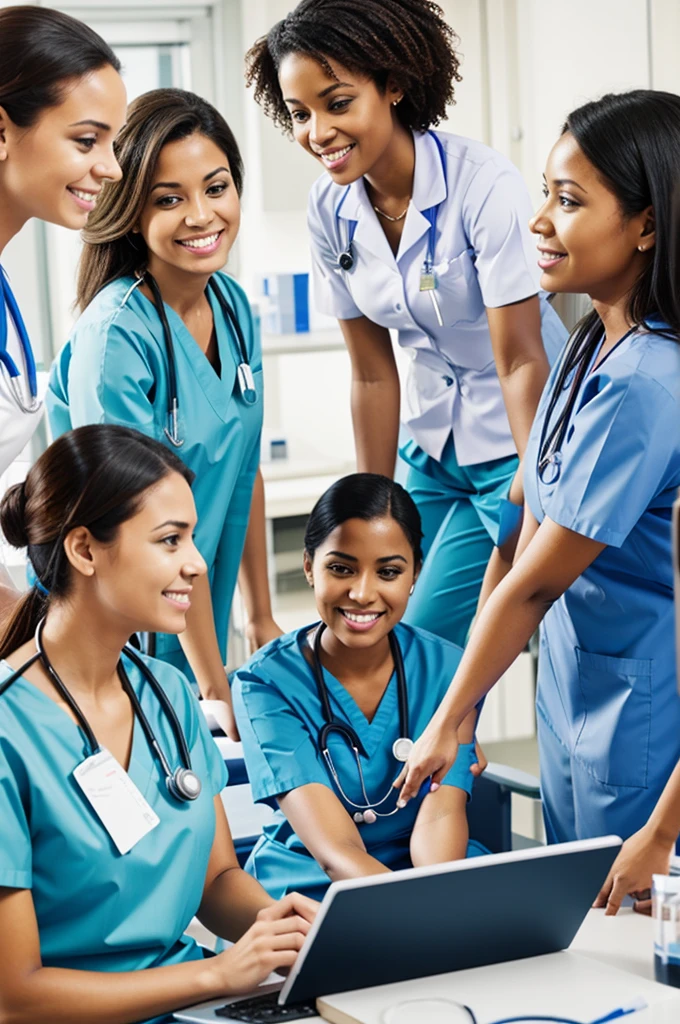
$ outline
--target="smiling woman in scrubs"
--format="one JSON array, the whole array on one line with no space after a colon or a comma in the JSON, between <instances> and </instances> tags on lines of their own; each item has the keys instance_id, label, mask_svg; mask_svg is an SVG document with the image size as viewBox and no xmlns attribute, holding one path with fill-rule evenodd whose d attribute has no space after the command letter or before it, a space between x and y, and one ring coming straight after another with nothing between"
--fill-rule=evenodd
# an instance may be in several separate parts
<instances>
[{"instance_id":1,"label":"smiling woman in scrubs","mask_svg":"<svg viewBox=\"0 0 680 1024\"><path fill-rule=\"evenodd\" d=\"M418 736L435 710L460 659L460 647L401 621L421 563L421 524L417 508L406 491L389 478L371 474L355 474L339 480L319 500L308 521L305 538L304 569L315 596L321 622L275 640L235 675L234 701L254 798L280 808L245 866L273 896L280 897L294 889L320 899L331 881L446 861L486 851L468 837L466 806L478 766L474 740L475 709L461 726L459 755L438 791L422 796L405 810L397 810L393 782L401 766L392 749L405 723L399 710L399 673L392 645L396 640L403 662L408 718L408 740ZM329 732L326 757L320 735L326 721L315 671L321 671L333 718L341 730L354 730L361 753L355 757L346 733Z\"/></svg>"},{"instance_id":2,"label":"smiling woman in scrubs","mask_svg":"<svg viewBox=\"0 0 680 1024\"><path fill-rule=\"evenodd\" d=\"M63 13L43 7L25 6L0 9L0 254L32 217L73 229L83 229L104 181L121 177L112 147L113 140L125 117L126 95L119 73L120 63L110 47L89 27ZM0 395L0 474L5 472L30 439L42 417L42 406L31 392L29 368L33 355L29 339L25 352L3 294L10 284L4 277L0 294L0 317L8 331L1 330ZM0 614L17 602L19 595L0 566ZM15 367L19 375L11 378L19 394L18 402L8 377Z\"/></svg>"},{"instance_id":3,"label":"smiling woman in scrubs","mask_svg":"<svg viewBox=\"0 0 680 1024\"><path fill-rule=\"evenodd\" d=\"M291 966L316 909L297 894L277 905L252 878L239 869L219 794L226 783L225 767L184 676L166 662L144 659L172 704L202 788L197 798L183 802L173 796L126 689L121 665L172 770L183 762L176 735L150 684L122 647L135 631L183 631L189 606L177 596L190 594L207 568L191 537L197 522L188 469L167 447L137 432L117 426L87 426L62 436L39 458L24 483L9 489L0 506L0 525L12 545L27 548L37 577L0 641L0 803L0 1018L7 1020L79 1024L159 1021L174 1009L196 1002L249 991L278 966ZM139 807L114 788L108 808L118 819L105 825L87 799L87 783L77 770L94 753L81 721L87 721L101 752L112 755L108 779L115 764L137 790L149 816L121 854L119 828L139 816ZM194 913L213 931L236 942L229 950L210 960L184 932ZM57 687L43 660L25 664L36 651L35 629L44 616L42 645L64 688ZM24 665L23 674L3 690L11 675Z\"/></svg>"},{"instance_id":4,"label":"smiling woman in scrubs","mask_svg":"<svg viewBox=\"0 0 680 1024\"><path fill-rule=\"evenodd\" d=\"M432 130L446 115L459 75L455 36L435 4L422 0L305 0L249 52L247 78L267 114L326 170L311 190L308 211L316 302L322 312L338 318L352 361L352 407L358 469L393 476L399 431L400 387L389 329L413 358L408 384L406 424L410 437L399 453L409 468L406 484L423 519L425 563L407 619L462 645L475 610L484 571L494 544L505 541L520 514L506 499L550 365L567 334L539 290L526 226L531 212L527 192L518 170L504 157L476 141Z\"/></svg>"},{"instance_id":5,"label":"smiling woman in scrubs","mask_svg":"<svg viewBox=\"0 0 680 1024\"><path fill-rule=\"evenodd\" d=\"M640 91L606 97L573 111L549 157L545 174L545 203L532 220L546 289L590 294L594 309L580 324L544 391L525 457L524 478L527 506L514 564L506 575L498 554L488 569L497 585L483 607L447 697L409 759L404 798L414 795L425 778L439 780L455 756L457 726L512 662L541 622L537 708L543 804L548 837L551 842L615 833L626 839L646 824L680 756L680 702L676 679L671 548L671 508L680 480L680 297L677 280L680 210L676 203L680 146L680 97L660 92ZM659 832L667 863L674 837Z\"/></svg>"},{"instance_id":6,"label":"smiling woman in scrubs","mask_svg":"<svg viewBox=\"0 0 680 1024\"><path fill-rule=\"evenodd\" d=\"M156 655L193 674L203 697L215 701L224 730L235 736L228 685L224 669L229 615L240 564L252 650L281 633L272 618L266 567L263 486L259 468L263 391L260 341L246 296L234 279L221 272L238 233L243 172L237 143L223 118L211 105L191 93L163 88L146 94L132 103L115 147L125 177L121 184L107 187L89 223L80 272L78 302L83 312L53 369L47 402L54 435L87 422L110 422L134 427L172 446L174 434L178 454L196 475L195 493L198 510L197 545L208 565L208 574L198 581L183 636L158 636ZM172 372L158 304L162 304L173 343L178 404L176 422L167 415L172 395ZM248 363L253 378L247 395L241 390L242 366ZM220 298L233 310L236 327L221 305Z\"/></svg>"}]
</instances>

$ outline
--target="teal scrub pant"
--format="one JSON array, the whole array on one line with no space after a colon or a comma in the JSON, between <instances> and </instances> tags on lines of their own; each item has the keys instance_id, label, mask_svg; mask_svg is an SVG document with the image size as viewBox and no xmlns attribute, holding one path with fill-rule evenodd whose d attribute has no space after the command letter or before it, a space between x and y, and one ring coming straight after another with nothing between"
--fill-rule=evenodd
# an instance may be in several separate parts
<instances>
[{"instance_id":1,"label":"teal scrub pant","mask_svg":"<svg viewBox=\"0 0 680 1024\"><path fill-rule=\"evenodd\" d=\"M521 509L507 501L509 488L518 466L518 457L512 456L464 467L458 466L453 440L450 435L439 462L428 455L412 440L400 449L400 458L409 466L404 484L417 505L422 521L424 563L404 619L408 623L428 630L463 647L476 609L482 582L493 547L507 538L520 520Z\"/></svg>"}]
</instances>

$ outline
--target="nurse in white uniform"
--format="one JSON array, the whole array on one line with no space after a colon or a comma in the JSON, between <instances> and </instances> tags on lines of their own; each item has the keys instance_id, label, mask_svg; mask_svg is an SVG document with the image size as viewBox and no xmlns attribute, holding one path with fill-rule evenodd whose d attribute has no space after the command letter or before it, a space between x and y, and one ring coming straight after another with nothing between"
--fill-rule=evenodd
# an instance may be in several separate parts
<instances>
[{"instance_id":1,"label":"nurse in white uniform","mask_svg":"<svg viewBox=\"0 0 680 1024\"><path fill-rule=\"evenodd\" d=\"M29 5L0 9L0 254L28 220L35 217L73 229L83 229L105 179L118 179L121 173L112 150L113 140L125 118L126 94L119 72L120 62L108 45L88 26L58 11ZM35 357L6 272L0 267L0 474L5 472L30 439L42 416L42 407L38 400ZM0 568L0 610L16 601L16 592Z\"/></svg>"},{"instance_id":2,"label":"nurse in white uniform","mask_svg":"<svg viewBox=\"0 0 680 1024\"><path fill-rule=\"evenodd\" d=\"M410 436L399 452L409 468L406 483L422 514L426 560L407 619L462 645L475 609L484 571L494 543L504 543L518 521L517 507L506 500L552 360L567 335L539 288L528 228L531 204L519 172L507 159L477 141L431 130L444 116L459 77L454 35L436 6L421 0L305 0L249 51L247 78L266 112L327 171L312 188L308 211L316 301L321 311L338 318L353 363L352 408L359 470L393 475L399 431L400 388L389 330L397 330L399 344L412 355L404 421Z\"/></svg>"}]
</instances>

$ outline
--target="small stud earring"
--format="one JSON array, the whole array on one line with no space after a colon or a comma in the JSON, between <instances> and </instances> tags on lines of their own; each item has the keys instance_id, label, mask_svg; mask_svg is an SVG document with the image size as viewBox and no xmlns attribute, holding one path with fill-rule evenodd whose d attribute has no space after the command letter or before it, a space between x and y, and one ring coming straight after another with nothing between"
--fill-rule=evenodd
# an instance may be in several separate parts
<instances>
[{"instance_id":1,"label":"small stud earring","mask_svg":"<svg viewBox=\"0 0 680 1024\"><path fill-rule=\"evenodd\" d=\"M395 99L397 100L392 101L392 106L397 106L399 102L399 99Z\"/></svg>"},{"instance_id":2,"label":"small stud earring","mask_svg":"<svg viewBox=\"0 0 680 1024\"><path fill-rule=\"evenodd\" d=\"M642 252L646 251L646 246L641 245L637 247L639 251Z\"/></svg>"}]
</instances>

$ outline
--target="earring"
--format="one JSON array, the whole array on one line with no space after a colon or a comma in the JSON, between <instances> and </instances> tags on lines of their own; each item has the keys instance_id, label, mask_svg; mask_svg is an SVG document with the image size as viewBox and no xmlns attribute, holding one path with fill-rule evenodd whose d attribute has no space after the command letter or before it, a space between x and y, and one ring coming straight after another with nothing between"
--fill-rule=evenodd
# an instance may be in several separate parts
<instances>
[{"instance_id":1,"label":"earring","mask_svg":"<svg viewBox=\"0 0 680 1024\"><path fill-rule=\"evenodd\" d=\"M412 595L414 592L415 584L412 584L409 591L409 595Z\"/></svg>"},{"instance_id":2,"label":"earring","mask_svg":"<svg viewBox=\"0 0 680 1024\"><path fill-rule=\"evenodd\" d=\"M645 252L647 248L647 247L643 245L640 245L637 247L639 252Z\"/></svg>"},{"instance_id":3,"label":"earring","mask_svg":"<svg viewBox=\"0 0 680 1024\"><path fill-rule=\"evenodd\" d=\"M394 106L396 107L400 101L401 100L397 99L393 101L392 102L392 106Z\"/></svg>"}]
</instances>

